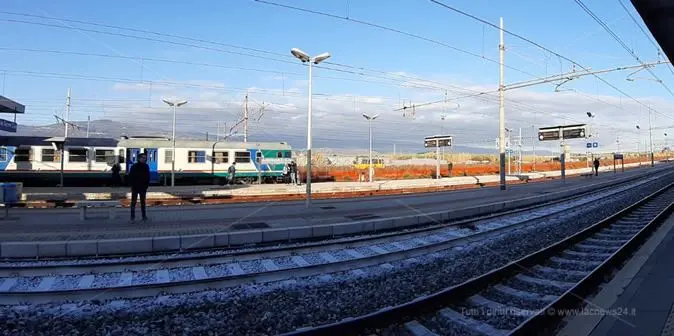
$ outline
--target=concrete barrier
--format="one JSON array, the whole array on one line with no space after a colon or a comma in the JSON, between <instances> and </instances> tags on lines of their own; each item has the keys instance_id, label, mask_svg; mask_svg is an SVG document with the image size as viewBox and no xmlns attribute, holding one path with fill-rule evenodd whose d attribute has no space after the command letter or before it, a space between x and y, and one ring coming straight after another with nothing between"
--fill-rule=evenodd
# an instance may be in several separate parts
<instances>
[{"instance_id":1,"label":"concrete barrier","mask_svg":"<svg viewBox=\"0 0 674 336\"><path fill-rule=\"evenodd\" d=\"M2 253L2 257L11 258L35 258L38 254L38 244L34 242L2 242L0 252Z\"/></svg>"},{"instance_id":2,"label":"concrete barrier","mask_svg":"<svg viewBox=\"0 0 674 336\"><path fill-rule=\"evenodd\" d=\"M178 236L161 236L157 237L153 237L152 240L153 247L152 248L154 252L177 251L181 249L181 238Z\"/></svg>"},{"instance_id":3,"label":"concrete barrier","mask_svg":"<svg viewBox=\"0 0 674 336\"><path fill-rule=\"evenodd\" d=\"M78 241L67 241L67 256L94 256L98 255L98 240L80 240Z\"/></svg>"},{"instance_id":4,"label":"concrete barrier","mask_svg":"<svg viewBox=\"0 0 674 336\"><path fill-rule=\"evenodd\" d=\"M97 245L98 249L97 251L98 255L111 255L120 254L143 253L148 253L153 252L153 242L151 237L144 237L142 238L134 238L118 239L100 240Z\"/></svg>"},{"instance_id":5,"label":"concrete barrier","mask_svg":"<svg viewBox=\"0 0 674 336\"><path fill-rule=\"evenodd\" d=\"M42 242L38 244L38 257L67 257L67 243L62 241L58 242Z\"/></svg>"},{"instance_id":6,"label":"concrete barrier","mask_svg":"<svg viewBox=\"0 0 674 336\"><path fill-rule=\"evenodd\" d=\"M249 231L229 232L229 242L230 246L242 245L257 244L262 242L263 237L262 230L253 230Z\"/></svg>"}]
</instances>

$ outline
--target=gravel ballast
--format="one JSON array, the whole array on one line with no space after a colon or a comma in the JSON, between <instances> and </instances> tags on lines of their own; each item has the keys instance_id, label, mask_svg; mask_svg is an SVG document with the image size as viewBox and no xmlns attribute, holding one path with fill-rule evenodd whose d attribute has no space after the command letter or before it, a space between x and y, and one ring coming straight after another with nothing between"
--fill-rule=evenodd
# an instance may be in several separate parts
<instances>
[{"instance_id":1,"label":"gravel ballast","mask_svg":"<svg viewBox=\"0 0 674 336\"><path fill-rule=\"evenodd\" d=\"M432 293L493 269L566 237L614 213L663 186L668 177L631 192L620 199L601 200L590 206L555 215L533 225L508 232L500 236L469 244L460 249L451 249L423 257L415 257L416 262L405 261L389 262L394 268L374 266L361 269L362 273L356 274L350 271L268 284L252 284L220 290L130 300L37 305L28 307L18 306L0 307L0 335L74 335L89 334L160 335L167 334L190 335L269 335L293 330L300 327L327 323L375 311L381 308L407 302L421 295ZM251 264L246 266L258 268L262 265Z\"/></svg>"}]
</instances>

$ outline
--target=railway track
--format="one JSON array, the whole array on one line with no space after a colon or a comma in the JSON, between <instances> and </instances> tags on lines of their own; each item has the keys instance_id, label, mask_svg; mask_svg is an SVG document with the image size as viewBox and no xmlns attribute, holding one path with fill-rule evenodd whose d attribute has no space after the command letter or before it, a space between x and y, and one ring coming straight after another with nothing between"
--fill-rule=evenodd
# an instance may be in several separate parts
<instances>
[{"instance_id":1,"label":"railway track","mask_svg":"<svg viewBox=\"0 0 674 336\"><path fill-rule=\"evenodd\" d=\"M143 297L161 294L191 292L205 289L230 287L244 283L277 281L299 277L346 271L358 274L361 268L377 265L391 269L393 261L408 260L453 248L460 248L471 242L485 239L511 230L571 215L590 206L597 207L616 199L629 190L661 179L663 174L647 178L629 185L624 185L538 207L483 219L465 221L381 238L365 239L347 243L317 243L310 246L274 249L237 254L211 255L181 255L165 258L133 259L128 261L109 259L105 262L75 263L64 261L25 263L2 263L0 270L0 304L40 303L67 300L107 299L123 297Z\"/></svg>"},{"instance_id":2,"label":"railway track","mask_svg":"<svg viewBox=\"0 0 674 336\"><path fill-rule=\"evenodd\" d=\"M284 335L503 335L517 335L552 334L560 319L579 312L584 297L596 290L598 285L646 239L674 210L674 183L665 187L611 216L565 239L492 271L431 295L420 297L413 301L366 315L331 324L302 329ZM595 310L600 307L588 307Z\"/></svg>"}]
</instances>

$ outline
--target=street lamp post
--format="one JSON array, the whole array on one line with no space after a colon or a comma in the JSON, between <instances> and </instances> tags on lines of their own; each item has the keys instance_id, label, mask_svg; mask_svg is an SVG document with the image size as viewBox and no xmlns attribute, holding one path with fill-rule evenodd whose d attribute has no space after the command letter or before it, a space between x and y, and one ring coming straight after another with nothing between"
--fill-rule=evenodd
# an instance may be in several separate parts
<instances>
[{"instance_id":1,"label":"street lamp post","mask_svg":"<svg viewBox=\"0 0 674 336\"><path fill-rule=\"evenodd\" d=\"M175 168L176 146L176 108L186 104L189 101L185 100L174 101L166 99L162 99L166 104L172 107L173 111L172 134L172 156L171 179L171 187L175 186Z\"/></svg>"},{"instance_id":2,"label":"street lamp post","mask_svg":"<svg viewBox=\"0 0 674 336\"><path fill-rule=\"evenodd\" d=\"M593 127L592 121L596 116L597 115L590 112L586 112L587 115L590 119L590 131L588 134L588 139L589 137L592 142L593 130L594 132ZM590 153L591 149L586 149L586 168L589 168L589 161Z\"/></svg>"},{"instance_id":3,"label":"street lamp post","mask_svg":"<svg viewBox=\"0 0 674 336\"><path fill-rule=\"evenodd\" d=\"M307 131L307 154L306 173L307 177L306 190L306 206L310 208L311 202L311 157L312 139L311 135L312 123L312 64L318 64L332 56L326 52L313 57L310 57L309 55L297 48L292 48L290 53L304 63L308 61L309 73L308 98Z\"/></svg>"},{"instance_id":4,"label":"street lamp post","mask_svg":"<svg viewBox=\"0 0 674 336\"><path fill-rule=\"evenodd\" d=\"M378 114L371 116L365 113L362 113L363 117L368 121L369 129L369 182L373 182L373 174L372 153L372 121L373 121L380 115Z\"/></svg>"}]
</instances>

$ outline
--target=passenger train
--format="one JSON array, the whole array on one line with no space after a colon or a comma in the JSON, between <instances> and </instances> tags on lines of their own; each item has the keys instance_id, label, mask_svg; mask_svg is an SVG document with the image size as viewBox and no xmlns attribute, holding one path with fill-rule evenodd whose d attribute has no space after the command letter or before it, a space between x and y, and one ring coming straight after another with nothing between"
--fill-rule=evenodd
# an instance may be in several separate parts
<instances>
[{"instance_id":1,"label":"passenger train","mask_svg":"<svg viewBox=\"0 0 674 336\"><path fill-rule=\"evenodd\" d=\"M291 146L284 142L245 142L177 140L173 151L173 143L169 138L155 137L123 137L119 139L105 138L69 138L65 139L64 172L64 185L94 185L110 181L112 165L116 162L120 163L122 177L136 161L139 153L146 153L151 173L151 184L170 184L172 161L175 153L175 177L177 183L223 182L232 163L236 162L236 180L246 183L257 181L259 177L265 182L280 181L283 177L283 166L291 160ZM60 152L56 144L65 138L32 137L22 136L0 136L0 181L23 182L27 185L54 185L60 182L61 162Z\"/></svg>"}]
</instances>

